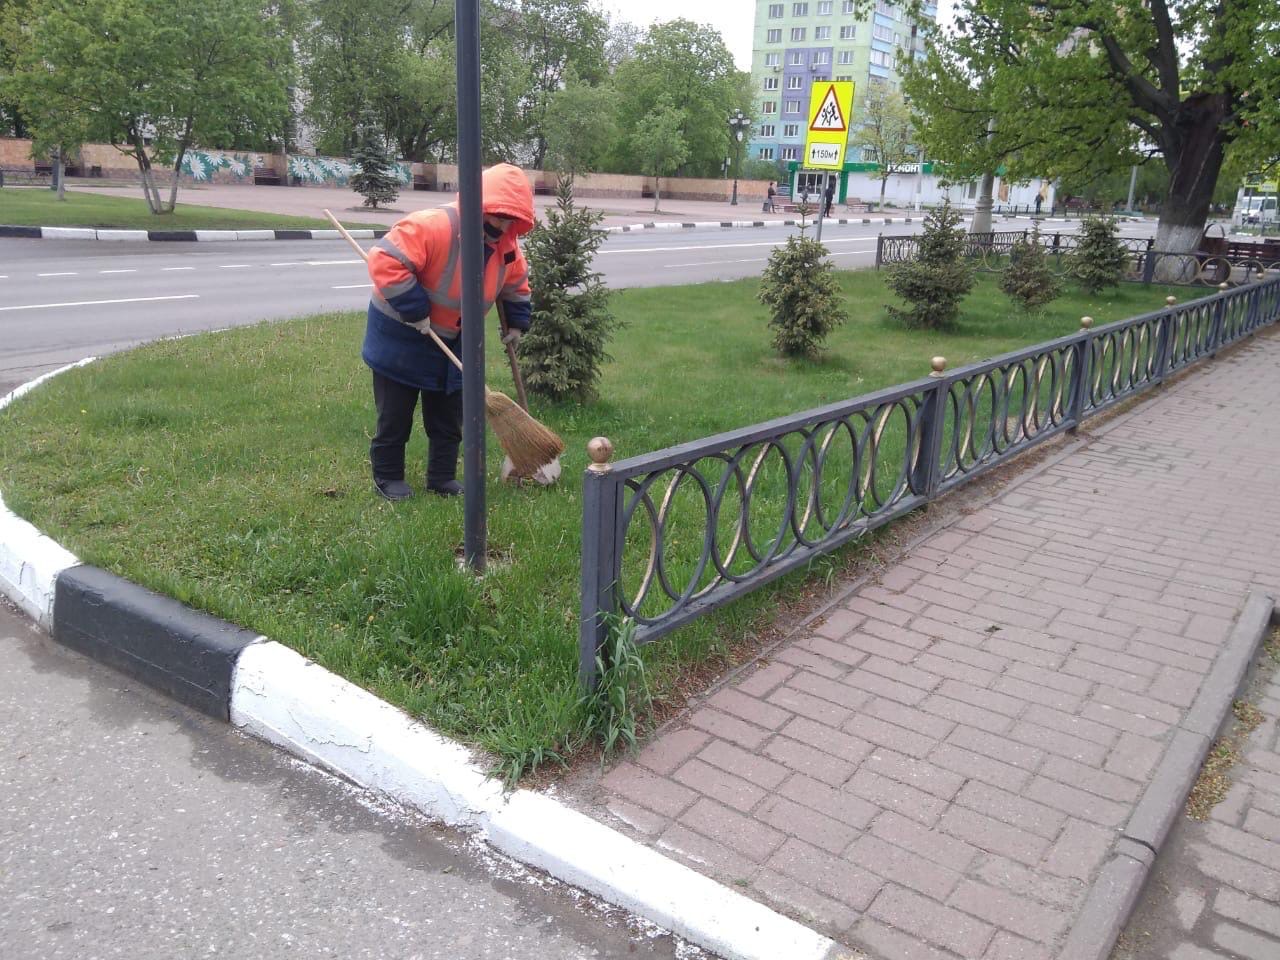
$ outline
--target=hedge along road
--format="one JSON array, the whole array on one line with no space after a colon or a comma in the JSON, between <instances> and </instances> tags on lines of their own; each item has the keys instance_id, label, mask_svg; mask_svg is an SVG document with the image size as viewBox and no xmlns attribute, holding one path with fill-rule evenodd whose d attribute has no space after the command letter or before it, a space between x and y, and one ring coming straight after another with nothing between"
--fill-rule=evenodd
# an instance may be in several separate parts
<instances>
[{"instance_id":1,"label":"hedge along road","mask_svg":"<svg viewBox=\"0 0 1280 960\"><path fill-rule=\"evenodd\" d=\"M362 309L369 298L365 266L340 241L284 241L192 243L29 240L0 240L0 393L61 364L122 349L147 340L325 311ZM610 235L595 262L611 287L681 284L759 275L771 250L793 232L793 228L656 230ZM827 226L823 236L839 268L872 266L878 232L902 233L919 229L919 224Z\"/></svg>"}]
</instances>

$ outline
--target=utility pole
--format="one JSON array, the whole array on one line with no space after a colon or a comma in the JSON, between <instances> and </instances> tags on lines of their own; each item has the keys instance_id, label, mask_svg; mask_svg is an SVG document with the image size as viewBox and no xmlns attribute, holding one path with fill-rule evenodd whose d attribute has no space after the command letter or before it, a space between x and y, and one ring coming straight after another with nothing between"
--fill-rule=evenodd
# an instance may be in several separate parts
<instances>
[{"instance_id":1,"label":"utility pole","mask_svg":"<svg viewBox=\"0 0 1280 960\"><path fill-rule=\"evenodd\" d=\"M457 111L461 261L462 352L463 372L464 562L476 575L484 573L487 556L486 477L486 442L484 344L482 202L479 15L479 0L455 0Z\"/></svg>"}]
</instances>

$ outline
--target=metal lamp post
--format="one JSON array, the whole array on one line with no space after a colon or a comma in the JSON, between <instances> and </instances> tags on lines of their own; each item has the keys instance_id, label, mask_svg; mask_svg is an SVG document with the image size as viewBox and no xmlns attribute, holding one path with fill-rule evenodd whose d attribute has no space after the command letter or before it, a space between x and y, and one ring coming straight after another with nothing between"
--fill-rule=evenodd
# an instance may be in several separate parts
<instances>
[{"instance_id":1,"label":"metal lamp post","mask_svg":"<svg viewBox=\"0 0 1280 960\"><path fill-rule=\"evenodd\" d=\"M741 110L737 110L727 119L732 137L736 141L735 152L735 176L732 190L731 205L737 205L738 180L741 170L741 146L746 130L750 125L751 121Z\"/></svg>"}]
</instances>

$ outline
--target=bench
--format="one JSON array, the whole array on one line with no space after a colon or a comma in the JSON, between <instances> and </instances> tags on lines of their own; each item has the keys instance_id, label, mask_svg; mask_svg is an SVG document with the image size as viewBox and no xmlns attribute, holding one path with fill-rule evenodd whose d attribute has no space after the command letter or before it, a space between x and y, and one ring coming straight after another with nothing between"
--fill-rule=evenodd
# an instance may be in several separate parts
<instances>
[{"instance_id":1,"label":"bench","mask_svg":"<svg viewBox=\"0 0 1280 960\"><path fill-rule=\"evenodd\" d=\"M413 174L412 190L417 191L426 191L431 189L431 183L425 175L421 174Z\"/></svg>"},{"instance_id":2,"label":"bench","mask_svg":"<svg viewBox=\"0 0 1280 960\"><path fill-rule=\"evenodd\" d=\"M253 175L255 185L282 185L282 180L281 175L272 169L266 168L255 168Z\"/></svg>"},{"instance_id":3,"label":"bench","mask_svg":"<svg viewBox=\"0 0 1280 960\"><path fill-rule=\"evenodd\" d=\"M52 175L49 169L41 170L37 168L7 168L0 168L0 187L7 185L52 185Z\"/></svg>"},{"instance_id":4,"label":"bench","mask_svg":"<svg viewBox=\"0 0 1280 960\"><path fill-rule=\"evenodd\" d=\"M546 184L539 183L534 186L533 191L534 195L554 195L556 191L553 187Z\"/></svg>"},{"instance_id":5,"label":"bench","mask_svg":"<svg viewBox=\"0 0 1280 960\"><path fill-rule=\"evenodd\" d=\"M847 198L845 202L845 207L848 212L856 212L871 213L871 203L860 198Z\"/></svg>"}]
</instances>

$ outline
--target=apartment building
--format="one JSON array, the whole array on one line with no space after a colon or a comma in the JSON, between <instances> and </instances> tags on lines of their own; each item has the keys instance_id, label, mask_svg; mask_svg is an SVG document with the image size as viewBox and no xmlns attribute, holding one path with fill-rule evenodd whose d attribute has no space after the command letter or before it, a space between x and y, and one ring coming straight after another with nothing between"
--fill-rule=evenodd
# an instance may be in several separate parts
<instances>
[{"instance_id":1,"label":"apartment building","mask_svg":"<svg viewBox=\"0 0 1280 960\"><path fill-rule=\"evenodd\" d=\"M748 157L779 162L784 168L802 156L811 86L815 82L835 79L855 81L855 103L851 129L857 129L861 98L871 82L898 82L897 56L923 56L915 24L909 21L904 10L885 0L877 0L874 7L859 16L855 13L855 0L756 0L752 71L757 121L750 141ZM850 147L846 160L852 163L861 159L856 148ZM929 20L936 19L937 7L931 4L924 11Z\"/></svg>"}]
</instances>

